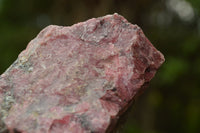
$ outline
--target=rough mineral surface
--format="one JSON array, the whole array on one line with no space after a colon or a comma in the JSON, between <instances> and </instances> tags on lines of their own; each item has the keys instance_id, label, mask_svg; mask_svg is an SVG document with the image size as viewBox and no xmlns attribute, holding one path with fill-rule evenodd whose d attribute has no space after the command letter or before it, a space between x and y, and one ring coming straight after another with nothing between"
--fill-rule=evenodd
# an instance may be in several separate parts
<instances>
[{"instance_id":1,"label":"rough mineral surface","mask_svg":"<svg viewBox=\"0 0 200 133\"><path fill-rule=\"evenodd\" d=\"M118 14L114 14L98 18L94 18L87 21L76 24L70 27L55 26L53 25L49 26L40 32L38 36L28 44L27 48L20 54L18 58L0 77L0 133L4 133L8 132L15 133L101 133L108 132L111 126L126 109L135 96L140 90L143 85L151 80L158 69L164 61L164 57L160 52L156 50L137 25L131 25L128 21Z\"/></svg>"}]
</instances>

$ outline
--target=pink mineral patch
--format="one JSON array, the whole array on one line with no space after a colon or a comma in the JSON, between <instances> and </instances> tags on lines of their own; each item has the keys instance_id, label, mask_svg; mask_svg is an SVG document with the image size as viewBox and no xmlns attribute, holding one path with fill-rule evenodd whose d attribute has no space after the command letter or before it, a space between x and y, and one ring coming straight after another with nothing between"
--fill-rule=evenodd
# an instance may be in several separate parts
<instances>
[{"instance_id":1,"label":"pink mineral patch","mask_svg":"<svg viewBox=\"0 0 200 133\"><path fill-rule=\"evenodd\" d=\"M51 25L41 31L37 37L29 43L26 49L21 53L16 61L9 67L5 73L0 76L0 133L9 132L34 133L102 133L106 132L112 123L113 119L117 120L118 116L126 109L144 84L152 79L158 69L164 61L163 55L157 50L154 47L146 37L142 31L137 25L133 25L120 15L116 14L92 19L67 27Z\"/></svg>"}]
</instances>

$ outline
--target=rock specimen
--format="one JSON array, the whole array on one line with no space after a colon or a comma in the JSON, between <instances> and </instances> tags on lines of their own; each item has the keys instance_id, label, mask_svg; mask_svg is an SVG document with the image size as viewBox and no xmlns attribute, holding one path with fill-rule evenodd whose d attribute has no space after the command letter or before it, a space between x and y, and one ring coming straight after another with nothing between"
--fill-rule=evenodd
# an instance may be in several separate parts
<instances>
[{"instance_id":1,"label":"rock specimen","mask_svg":"<svg viewBox=\"0 0 200 133\"><path fill-rule=\"evenodd\" d=\"M156 50L138 26L130 24L127 20L118 14L114 14L98 18L94 18L87 21L76 24L70 27L55 26L53 25L49 26L40 32L38 36L28 44L27 48L20 54L18 58L0 77L0 133L93 133L100 133L109 132L111 125L116 122L118 118L126 109L145 83L149 82L153 77L157 70L164 61L164 57L160 52Z\"/></svg>"}]
</instances>

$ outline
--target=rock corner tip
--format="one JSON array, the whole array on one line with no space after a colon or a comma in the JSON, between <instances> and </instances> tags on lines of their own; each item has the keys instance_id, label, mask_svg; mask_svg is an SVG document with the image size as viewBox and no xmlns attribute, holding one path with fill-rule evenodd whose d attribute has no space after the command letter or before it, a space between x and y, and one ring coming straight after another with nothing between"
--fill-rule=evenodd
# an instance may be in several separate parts
<instances>
[{"instance_id":1,"label":"rock corner tip","mask_svg":"<svg viewBox=\"0 0 200 133\"><path fill-rule=\"evenodd\" d=\"M117 13L112 14L115 15L119 16L119 14Z\"/></svg>"}]
</instances>

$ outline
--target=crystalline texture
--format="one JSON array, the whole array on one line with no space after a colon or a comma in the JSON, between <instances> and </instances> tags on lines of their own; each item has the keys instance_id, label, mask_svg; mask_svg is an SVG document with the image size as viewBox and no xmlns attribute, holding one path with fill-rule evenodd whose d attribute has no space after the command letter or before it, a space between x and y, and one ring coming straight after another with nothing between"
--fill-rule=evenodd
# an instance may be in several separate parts
<instances>
[{"instance_id":1,"label":"crystalline texture","mask_svg":"<svg viewBox=\"0 0 200 133\"><path fill-rule=\"evenodd\" d=\"M18 58L0 77L0 133L9 132L34 133L101 133L108 132L111 126L126 109L145 83L149 82L153 77L157 70L164 61L164 57L160 52L156 50L137 25L131 25L128 21L118 14L114 14L98 18L94 18L87 21L76 24L70 27L65 27L52 25L42 30L36 38L29 43L26 49L20 54Z\"/></svg>"}]
</instances>

